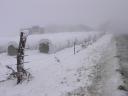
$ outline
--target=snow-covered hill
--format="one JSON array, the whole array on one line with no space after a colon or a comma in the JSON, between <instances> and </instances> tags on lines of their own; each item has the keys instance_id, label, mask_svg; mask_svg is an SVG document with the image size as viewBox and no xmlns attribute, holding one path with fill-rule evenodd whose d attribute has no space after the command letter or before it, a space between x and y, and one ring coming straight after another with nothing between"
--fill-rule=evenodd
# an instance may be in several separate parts
<instances>
[{"instance_id":1,"label":"snow-covered hill","mask_svg":"<svg viewBox=\"0 0 128 96\"><path fill-rule=\"evenodd\" d=\"M116 48L113 46L114 42L113 36L109 34L108 34L99 39L95 44L89 45L86 49L82 49L79 45L76 48L76 50L80 50L77 54L73 55L73 48L68 48L56 53L57 54L42 54L37 51L38 50L32 51L26 51L26 54L30 56L25 58L25 61L30 61L30 63L26 64L25 63L25 68L31 68L28 70L33 76L33 77L29 82L25 81L20 85L16 85L16 80L11 80L3 82L0 83L0 96L99 96L103 93L106 94L101 96L105 96L117 96L117 93L123 93L117 90L118 82L120 85L120 76L116 75L115 74L115 68L119 68L114 64L118 64L114 58L114 61L110 61L108 64L107 70L106 69L105 64L111 59L106 59L104 58L108 58L109 55L111 55L110 58L116 55L114 49ZM9 72L5 67L5 65L9 65L15 68L16 60L15 58L9 56L5 53L1 54L0 55L1 60L0 63L0 74L1 80L5 79L7 75ZM104 85L101 87L97 86L97 84L95 80L98 75L98 72L102 72L102 70L98 67L100 64L100 67L102 63L103 64L102 68L106 71L110 71L111 75L107 75L109 79L105 79L107 78L100 74L103 78L99 84ZM113 91L118 91L111 95L111 94L106 95L107 92L111 93ZM113 89L111 90L104 89L107 88L105 87ZM103 74L107 74L109 73L103 72ZM103 92L99 92L102 88ZM115 79L110 77L115 76ZM109 84L112 84L109 86L105 86ZM119 81L115 81L116 78ZM101 89L97 89L97 87L99 88ZM93 93L96 92L96 94ZM103 81L104 83L101 82ZM96 88L97 90L94 89Z\"/></svg>"}]
</instances>

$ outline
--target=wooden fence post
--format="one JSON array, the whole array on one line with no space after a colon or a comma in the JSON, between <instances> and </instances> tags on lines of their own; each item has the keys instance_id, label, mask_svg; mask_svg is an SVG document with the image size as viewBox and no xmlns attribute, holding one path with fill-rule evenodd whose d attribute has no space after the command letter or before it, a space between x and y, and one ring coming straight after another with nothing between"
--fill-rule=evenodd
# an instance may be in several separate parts
<instances>
[{"instance_id":1,"label":"wooden fence post","mask_svg":"<svg viewBox=\"0 0 128 96\"><path fill-rule=\"evenodd\" d=\"M75 47L76 43L74 41L74 55L76 51L76 47L75 49L76 45Z\"/></svg>"},{"instance_id":2,"label":"wooden fence post","mask_svg":"<svg viewBox=\"0 0 128 96\"><path fill-rule=\"evenodd\" d=\"M23 79L23 75L26 74L27 76L27 74L24 68L24 52L27 36L26 38L25 33L21 32L20 36L19 49L18 47L17 58L17 84L21 83Z\"/></svg>"}]
</instances>

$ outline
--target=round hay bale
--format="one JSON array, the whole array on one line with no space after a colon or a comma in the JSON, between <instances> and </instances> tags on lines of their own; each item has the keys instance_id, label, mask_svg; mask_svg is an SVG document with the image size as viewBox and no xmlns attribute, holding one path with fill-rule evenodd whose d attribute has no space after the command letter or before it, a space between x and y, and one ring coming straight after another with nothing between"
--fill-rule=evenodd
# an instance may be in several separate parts
<instances>
[{"instance_id":1,"label":"round hay bale","mask_svg":"<svg viewBox=\"0 0 128 96\"><path fill-rule=\"evenodd\" d=\"M49 53L49 44L48 40L41 40L39 44L39 51L42 53Z\"/></svg>"},{"instance_id":2,"label":"round hay bale","mask_svg":"<svg viewBox=\"0 0 128 96\"><path fill-rule=\"evenodd\" d=\"M17 55L18 44L15 42L9 42L8 47L8 55L13 56Z\"/></svg>"},{"instance_id":3,"label":"round hay bale","mask_svg":"<svg viewBox=\"0 0 128 96\"><path fill-rule=\"evenodd\" d=\"M52 45L50 41L51 40L46 39L42 39L41 41L40 39L39 46L39 51L42 53L52 53L52 48L53 50Z\"/></svg>"},{"instance_id":4,"label":"round hay bale","mask_svg":"<svg viewBox=\"0 0 128 96\"><path fill-rule=\"evenodd\" d=\"M47 53L49 52L49 44L47 43L41 43L39 46L39 48L40 52Z\"/></svg>"}]
</instances>

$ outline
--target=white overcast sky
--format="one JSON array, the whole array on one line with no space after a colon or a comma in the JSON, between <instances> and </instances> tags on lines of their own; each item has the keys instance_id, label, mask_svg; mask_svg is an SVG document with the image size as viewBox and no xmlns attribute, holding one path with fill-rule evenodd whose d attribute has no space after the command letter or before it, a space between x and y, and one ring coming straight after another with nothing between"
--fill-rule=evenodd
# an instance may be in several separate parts
<instances>
[{"instance_id":1,"label":"white overcast sky","mask_svg":"<svg viewBox=\"0 0 128 96\"><path fill-rule=\"evenodd\" d=\"M17 32L18 34L19 29L25 26L38 25L42 25L40 26L51 24L84 24L92 26L97 26L103 22L109 19L116 19L114 18L128 20L128 0L0 0L0 35L7 34L14 34Z\"/></svg>"}]
</instances>

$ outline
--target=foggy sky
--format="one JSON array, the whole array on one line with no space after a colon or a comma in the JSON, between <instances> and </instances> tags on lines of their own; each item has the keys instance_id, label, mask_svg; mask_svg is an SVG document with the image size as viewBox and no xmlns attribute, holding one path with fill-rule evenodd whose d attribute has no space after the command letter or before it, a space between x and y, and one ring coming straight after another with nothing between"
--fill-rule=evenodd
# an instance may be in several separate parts
<instances>
[{"instance_id":1,"label":"foggy sky","mask_svg":"<svg viewBox=\"0 0 128 96\"><path fill-rule=\"evenodd\" d=\"M97 26L103 22L110 19L117 19L124 20L128 21L128 0L0 0L0 35L7 34L13 34L18 33L19 29L23 27L34 25L39 25L41 26L51 24L83 24L88 25L93 27Z\"/></svg>"}]
</instances>

